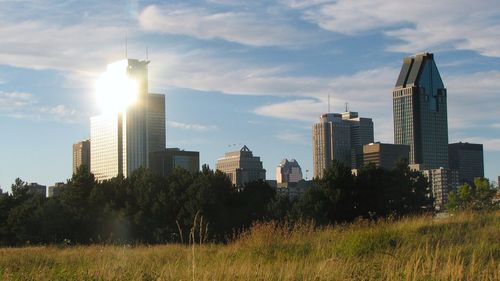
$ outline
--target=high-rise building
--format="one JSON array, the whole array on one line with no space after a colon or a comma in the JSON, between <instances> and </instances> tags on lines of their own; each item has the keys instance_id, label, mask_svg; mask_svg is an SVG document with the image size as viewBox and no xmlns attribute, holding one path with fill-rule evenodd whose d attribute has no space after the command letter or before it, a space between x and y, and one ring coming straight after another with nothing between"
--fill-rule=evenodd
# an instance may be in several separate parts
<instances>
[{"instance_id":1,"label":"high-rise building","mask_svg":"<svg viewBox=\"0 0 500 281\"><path fill-rule=\"evenodd\" d=\"M395 168L397 161L402 159L408 161L409 151L409 145L382 143L378 142L374 143L367 144L363 146L364 164L373 163L378 167L380 167L389 170Z\"/></svg>"},{"instance_id":2,"label":"high-rise building","mask_svg":"<svg viewBox=\"0 0 500 281\"><path fill-rule=\"evenodd\" d=\"M75 174L76 173L78 168L79 168L83 165L90 169L90 140L83 140L83 141L73 144L73 174Z\"/></svg>"},{"instance_id":3,"label":"high-rise building","mask_svg":"<svg viewBox=\"0 0 500 281\"><path fill-rule=\"evenodd\" d=\"M278 184L281 183L291 183L301 181L303 176L301 168L297 161L295 159L291 159L289 162L288 159L283 159L277 167L276 170L276 180Z\"/></svg>"},{"instance_id":4,"label":"high-rise building","mask_svg":"<svg viewBox=\"0 0 500 281\"><path fill-rule=\"evenodd\" d=\"M161 151L154 151L150 153L150 168L152 172L156 174L164 177L168 177L172 172L176 168L182 168L192 173L197 173L200 169L199 152L195 151L185 151L178 148L165 148Z\"/></svg>"},{"instance_id":5,"label":"high-rise building","mask_svg":"<svg viewBox=\"0 0 500 281\"><path fill-rule=\"evenodd\" d=\"M459 180L460 184L467 183L470 185L474 185L474 178L479 177L484 177L484 169L483 148L483 144L479 144L465 143L459 142L457 143L449 144L448 148L449 150L449 166L451 169L458 170Z\"/></svg>"},{"instance_id":6,"label":"high-rise building","mask_svg":"<svg viewBox=\"0 0 500 281\"><path fill-rule=\"evenodd\" d=\"M234 186L242 186L249 182L260 180L265 180L266 175L266 171L263 167L260 157L253 156L253 154L245 144L239 151L227 152L224 157L217 160L216 169L221 171L227 174Z\"/></svg>"},{"instance_id":7,"label":"high-rise building","mask_svg":"<svg viewBox=\"0 0 500 281\"><path fill-rule=\"evenodd\" d=\"M409 164L419 164L423 169L448 168L448 136L447 113L447 93L434 60L433 54L423 53L404 58L403 64L393 92L394 140L396 144L405 144L410 145Z\"/></svg>"},{"instance_id":8,"label":"high-rise building","mask_svg":"<svg viewBox=\"0 0 500 281\"><path fill-rule=\"evenodd\" d=\"M114 93L114 102L118 102L122 99L134 99L118 111L107 112L91 118L91 171L95 176L97 180L109 179L120 174L127 177L135 170L141 167L149 167L149 151L160 151L165 148L165 111L164 96L157 94L148 94L148 67L149 61L142 61L135 59L126 59L108 65L106 74L111 77L104 88ZM115 76L119 76L129 81L134 81L134 88L130 84L127 88L122 85L115 85L120 83L120 79L114 79ZM133 90L132 94L127 92Z\"/></svg>"},{"instance_id":9,"label":"high-rise building","mask_svg":"<svg viewBox=\"0 0 500 281\"><path fill-rule=\"evenodd\" d=\"M321 115L319 123L314 124L312 132L313 146L313 155L314 177L318 178L323 176L324 171L332 165L332 161L335 160L343 164L348 167L357 168L362 165L362 145L373 142L373 121L369 118L359 118L357 112L345 112L341 114L337 113L329 113Z\"/></svg>"}]
</instances>

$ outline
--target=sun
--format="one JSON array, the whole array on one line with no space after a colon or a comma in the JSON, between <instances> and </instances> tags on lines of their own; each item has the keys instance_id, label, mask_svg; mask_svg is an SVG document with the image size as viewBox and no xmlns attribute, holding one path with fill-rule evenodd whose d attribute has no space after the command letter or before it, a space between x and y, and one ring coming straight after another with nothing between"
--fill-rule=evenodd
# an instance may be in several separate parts
<instances>
[{"instance_id":1,"label":"sun","mask_svg":"<svg viewBox=\"0 0 500 281\"><path fill-rule=\"evenodd\" d=\"M102 73L96 82L95 89L96 100L103 113L123 113L128 107L136 102L138 97L138 84L136 80L130 78L127 72L128 65L126 59L109 65L106 72Z\"/></svg>"}]
</instances>

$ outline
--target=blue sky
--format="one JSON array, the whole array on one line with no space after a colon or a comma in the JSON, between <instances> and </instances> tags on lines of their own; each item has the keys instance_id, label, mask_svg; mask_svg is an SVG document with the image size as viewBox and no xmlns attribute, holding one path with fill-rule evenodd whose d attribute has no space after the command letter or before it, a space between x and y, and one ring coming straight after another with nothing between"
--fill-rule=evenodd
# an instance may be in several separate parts
<instances>
[{"instance_id":1,"label":"blue sky","mask_svg":"<svg viewBox=\"0 0 500 281\"><path fill-rule=\"evenodd\" d=\"M343 111L346 101L351 110L359 112L361 116L374 118L376 141L393 142L392 91L403 57L418 52L433 52L448 93L449 142L466 141L484 144L485 168L486 176L494 180L500 173L500 8L497 0L443 0L439 1L337 0L230 1L226 0L188 1L0 1L0 187L8 191L15 178L48 185L71 177L71 144L89 136L89 117L99 113L93 94L95 81L108 63L124 58L126 37L128 37L128 57L144 59L147 45L150 61L150 91L167 94L167 146L200 151L201 161L213 167L226 150L234 150L245 144L262 159L269 179L274 179L275 168L282 158L296 158L304 170L312 170L311 126L327 108L327 95L332 95L332 111Z\"/></svg>"}]
</instances>

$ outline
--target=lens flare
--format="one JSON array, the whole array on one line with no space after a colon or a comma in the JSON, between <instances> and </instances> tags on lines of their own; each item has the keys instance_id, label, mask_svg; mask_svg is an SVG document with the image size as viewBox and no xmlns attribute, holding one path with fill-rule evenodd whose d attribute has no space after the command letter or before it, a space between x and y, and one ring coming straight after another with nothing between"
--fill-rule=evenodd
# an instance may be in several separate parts
<instances>
[{"instance_id":1,"label":"lens flare","mask_svg":"<svg viewBox=\"0 0 500 281\"><path fill-rule=\"evenodd\" d=\"M117 113L124 112L129 106L134 104L137 100L139 90L137 81L130 78L127 74L128 62L125 60L109 65L106 72L101 75L96 82L96 91L95 91L97 102L103 113Z\"/></svg>"}]
</instances>

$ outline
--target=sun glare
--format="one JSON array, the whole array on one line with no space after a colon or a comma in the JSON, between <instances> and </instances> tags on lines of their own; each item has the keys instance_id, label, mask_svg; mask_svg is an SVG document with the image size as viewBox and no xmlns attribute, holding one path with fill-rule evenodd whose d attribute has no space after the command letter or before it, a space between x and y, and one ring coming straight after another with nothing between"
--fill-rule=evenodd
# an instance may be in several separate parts
<instances>
[{"instance_id":1,"label":"sun glare","mask_svg":"<svg viewBox=\"0 0 500 281\"><path fill-rule=\"evenodd\" d=\"M97 102L104 114L105 113L115 113L124 112L128 107L136 102L138 95L138 82L128 77L126 70L127 70L127 61L122 61L108 66L108 70L101 75L96 82L96 96Z\"/></svg>"}]
</instances>

